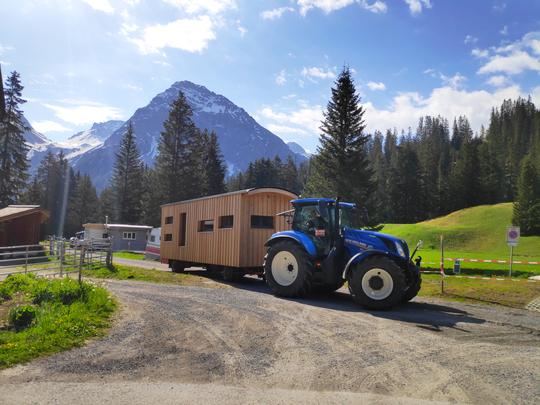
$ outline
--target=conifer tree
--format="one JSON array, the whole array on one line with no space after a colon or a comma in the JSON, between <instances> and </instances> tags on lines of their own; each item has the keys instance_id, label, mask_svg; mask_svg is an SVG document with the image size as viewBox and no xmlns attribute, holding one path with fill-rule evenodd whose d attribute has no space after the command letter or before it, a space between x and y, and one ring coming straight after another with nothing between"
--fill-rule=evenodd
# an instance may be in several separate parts
<instances>
[{"instance_id":1,"label":"conifer tree","mask_svg":"<svg viewBox=\"0 0 540 405\"><path fill-rule=\"evenodd\" d=\"M144 191L141 199L142 209L141 223L156 227L160 227L161 210L160 206L162 202L161 191L156 171L145 166L143 176Z\"/></svg>"},{"instance_id":2,"label":"conifer tree","mask_svg":"<svg viewBox=\"0 0 540 405\"><path fill-rule=\"evenodd\" d=\"M523 160L518 181L517 196L514 206L513 219L513 223L520 226L522 235L526 236L535 235L540 235L540 178L530 155Z\"/></svg>"},{"instance_id":3,"label":"conifer tree","mask_svg":"<svg viewBox=\"0 0 540 405\"><path fill-rule=\"evenodd\" d=\"M3 102L0 106L1 113L0 128L0 207L15 203L20 197L25 187L28 176L27 172L28 168L27 154L28 150L23 134L25 129L23 122L23 116L19 106L27 101L22 98L22 93L23 87L20 80L20 74L14 70L6 80L5 90L0 92L0 96ZM0 71L0 83L2 79Z\"/></svg>"},{"instance_id":4,"label":"conifer tree","mask_svg":"<svg viewBox=\"0 0 540 405\"><path fill-rule=\"evenodd\" d=\"M127 130L121 142L119 150L116 154L113 176L111 180L111 185L115 198L115 207L116 211L115 216L120 223L135 224L139 222L141 213L142 180L142 166L141 159L136 144L136 139L131 122L128 122Z\"/></svg>"},{"instance_id":5,"label":"conifer tree","mask_svg":"<svg viewBox=\"0 0 540 405\"><path fill-rule=\"evenodd\" d=\"M282 187L297 194L299 194L301 190L298 169L291 155L289 155L286 162L281 166L280 175L281 179Z\"/></svg>"},{"instance_id":6,"label":"conifer tree","mask_svg":"<svg viewBox=\"0 0 540 405\"><path fill-rule=\"evenodd\" d=\"M368 135L364 134L365 125L363 119L364 109L360 104L360 98L356 91L350 70L347 66L339 75L332 90L331 99L324 114L324 119L320 128L322 133L319 138L320 144L317 155L313 159L310 176L307 183L305 192L310 195L317 196L338 196L348 201L356 202L359 206L364 207L369 204L374 189L373 174L368 162L367 149Z\"/></svg>"},{"instance_id":7,"label":"conifer tree","mask_svg":"<svg viewBox=\"0 0 540 405\"><path fill-rule=\"evenodd\" d=\"M78 172L74 177L74 182L72 183L73 191L70 201L66 226L66 235L72 235L76 232L82 230L82 226L86 223L99 222L99 202L96 190L92 183L90 176L86 174L82 175Z\"/></svg>"},{"instance_id":8,"label":"conifer tree","mask_svg":"<svg viewBox=\"0 0 540 405\"><path fill-rule=\"evenodd\" d=\"M170 113L164 124L164 131L162 131L155 165L163 198L163 203L184 200L201 196L204 190L204 179L201 156L202 146L202 138L201 133L194 124L192 118L192 111L183 93L179 92L178 98L172 103Z\"/></svg>"},{"instance_id":9,"label":"conifer tree","mask_svg":"<svg viewBox=\"0 0 540 405\"><path fill-rule=\"evenodd\" d=\"M204 194L209 195L220 194L226 192L225 181L225 177L226 169L221 152L218 140L216 134L213 132L209 133L205 129L202 135L205 143L205 153L203 157L203 164L205 181L204 184Z\"/></svg>"},{"instance_id":10,"label":"conifer tree","mask_svg":"<svg viewBox=\"0 0 540 405\"><path fill-rule=\"evenodd\" d=\"M115 216L116 212L115 207L115 194L111 187L107 187L100 192L99 199L99 207L98 222L101 223L106 223L104 222L113 223L118 222Z\"/></svg>"}]
</instances>

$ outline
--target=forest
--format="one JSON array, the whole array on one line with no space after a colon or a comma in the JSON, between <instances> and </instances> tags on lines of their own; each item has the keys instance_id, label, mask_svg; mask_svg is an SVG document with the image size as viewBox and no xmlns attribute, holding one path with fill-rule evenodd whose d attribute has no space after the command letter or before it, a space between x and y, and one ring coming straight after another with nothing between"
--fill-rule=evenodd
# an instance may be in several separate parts
<instances>
[{"instance_id":1,"label":"forest","mask_svg":"<svg viewBox=\"0 0 540 405\"><path fill-rule=\"evenodd\" d=\"M110 185L98 195L89 175L73 171L63 154L47 153L33 178L28 175L27 148L24 141L22 120L23 90L19 74L13 71L6 80L0 113L0 206L11 204L38 204L49 211L50 217L43 234L72 236L87 222L112 222L160 226L160 204L253 187L281 187L305 196L338 196L368 209L370 222L361 225L372 228L385 223L413 223L475 205L514 202L514 223L521 226L523 235L540 235L540 111L530 99L507 100L492 109L489 122L475 134L466 116L455 117L451 122L440 116L427 116L420 118L416 129L399 132L395 129L368 134L365 129L366 115L349 69L345 67L334 83L320 129L318 150L308 161L298 165L291 159L262 159L252 162L246 171L228 177L216 134L194 126L190 107L181 91L173 104L162 131L154 168L143 165L136 144L136 133L129 124L117 154Z\"/></svg>"}]
</instances>

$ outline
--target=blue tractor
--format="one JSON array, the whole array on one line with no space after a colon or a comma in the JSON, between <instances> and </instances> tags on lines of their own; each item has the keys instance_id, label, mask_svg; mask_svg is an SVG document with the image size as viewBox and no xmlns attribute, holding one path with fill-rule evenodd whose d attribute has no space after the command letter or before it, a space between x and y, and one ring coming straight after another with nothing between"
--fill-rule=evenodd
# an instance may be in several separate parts
<instances>
[{"instance_id":1,"label":"blue tractor","mask_svg":"<svg viewBox=\"0 0 540 405\"><path fill-rule=\"evenodd\" d=\"M356 208L355 204L342 202L338 199L322 198L304 198L290 201L294 209L280 214L288 216L292 226L292 230L275 233L266 243L267 249L264 265L265 280L275 295L288 297L303 296L313 291L334 291L341 288L347 280L350 292L355 301L366 308L378 310L391 308L416 296L421 287L420 258L413 264L412 259L416 251L411 256L406 241L382 233L352 228L352 219L356 217L353 212Z\"/></svg>"}]
</instances>

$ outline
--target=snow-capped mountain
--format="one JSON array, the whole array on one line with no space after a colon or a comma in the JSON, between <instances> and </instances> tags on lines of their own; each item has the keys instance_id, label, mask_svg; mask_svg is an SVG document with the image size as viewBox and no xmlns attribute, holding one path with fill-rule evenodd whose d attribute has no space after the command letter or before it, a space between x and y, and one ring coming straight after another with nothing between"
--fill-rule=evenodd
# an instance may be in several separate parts
<instances>
[{"instance_id":1,"label":"snow-capped mountain","mask_svg":"<svg viewBox=\"0 0 540 405\"><path fill-rule=\"evenodd\" d=\"M245 169L251 161L261 158L280 156L283 160L290 154L298 161L306 160L304 156L292 152L283 140L260 125L243 109L239 107L223 96L215 93L202 86L187 81L175 82L171 87L154 97L147 106L137 109L130 119L136 136L138 148L145 163L152 166L157 153L157 147L164 122L168 117L171 103L178 97L179 91L183 92L193 111L193 119L196 126L216 132L230 174ZM97 188L102 190L107 184L112 172L115 153L127 128L127 121L99 146L72 158L71 162L75 169L90 174Z\"/></svg>"},{"instance_id":2,"label":"snow-capped mountain","mask_svg":"<svg viewBox=\"0 0 540 405\"><path fill-rule=\"evenodd\" d=\"M101 145L107 138L123 124L123 121L117 120L111 120L103 123L94 123L91 128L75 134L68 138L67 144L73 147L80 147L89 146L93 147Z\"/></svg>"},{"instance_id":3,"label":"snow-capped mountain","mask_svg":"<svg viewBox=\"0 0 540 405\"><path fill-rule=\"evenodd\" d=\"M287 145L292 152L303 156L308 159L309 159L310 155L302 146L295 142L291 141L292 142L287 142Z\"/></svg>"}]
</instances>

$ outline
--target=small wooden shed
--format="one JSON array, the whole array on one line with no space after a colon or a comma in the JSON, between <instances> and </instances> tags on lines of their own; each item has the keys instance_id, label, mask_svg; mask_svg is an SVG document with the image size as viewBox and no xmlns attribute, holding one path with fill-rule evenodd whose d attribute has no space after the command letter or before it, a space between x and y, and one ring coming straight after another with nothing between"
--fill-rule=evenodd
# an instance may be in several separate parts
<instances>
[{"instance_id":1,"label":"small wooden shed","mask_svg":"<svg viewBox=\"0 0 540 405\"><path fill-rule=\"evenodd\" d=\"M10 205L0 210L0 246L10 246L35 245L39 243L40 235L40 226L48 217L48 213L37 205Z\"/></svg>"},{"instance_id":2,"label":"small wooden shed","mask_svg":"<svg viewBox=\"0 0 540 405\"><path fill-rule=\"evenodd\" d=\"M162 205L161 228L161 259L166 262L173 260L195 265L213 265L242 268L261 268L266 249L264 244L273 233L291 228L283 217L276 214L290 209L290 201L298 197L293 193L279 188L253 188L227 193Z\"/></svg>"}]
</instances>

